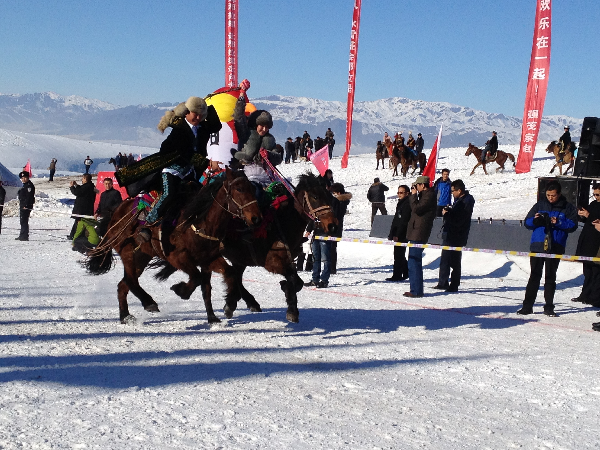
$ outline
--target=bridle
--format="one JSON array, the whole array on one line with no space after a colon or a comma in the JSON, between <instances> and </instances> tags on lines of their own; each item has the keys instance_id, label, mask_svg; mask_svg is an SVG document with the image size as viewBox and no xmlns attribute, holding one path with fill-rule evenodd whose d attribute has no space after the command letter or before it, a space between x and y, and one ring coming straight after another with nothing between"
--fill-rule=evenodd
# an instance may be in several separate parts
<instances>
[{"instance_id":1,"label":"bridle","mask_svg":"<svg viewBox=\"0 0 600 450\"><path fill-rule=\"evenodd\" d=\"M304 207L303 210L313 221L318 221L320 216L324 215L330 212L333 212L330 206L328 205L321 206L317 208L313 208L310 201L307 191L304 191L304 195L305 203L309 210L307 213Z\"/></svg>"},{"instance_id":2,"label":"bridle","mask_svg":"<svg viewBox=\"0 0 600 450\"><path fill-rule=\"evenodd\" d=\"M244 220L243 209L253 204L257 203L256 199L247 203L242 205L235 200L227 188L227 182L223 182L223 189L226 194L226 207L225 207L215 200L219 206L232 215L232 216ZM234 180L228 185L231 190L232 185L238 181L242 181L242 176ZM231 211L229 207L231 201L237 208L237 212Z\"/></svg>"}]
</instances>

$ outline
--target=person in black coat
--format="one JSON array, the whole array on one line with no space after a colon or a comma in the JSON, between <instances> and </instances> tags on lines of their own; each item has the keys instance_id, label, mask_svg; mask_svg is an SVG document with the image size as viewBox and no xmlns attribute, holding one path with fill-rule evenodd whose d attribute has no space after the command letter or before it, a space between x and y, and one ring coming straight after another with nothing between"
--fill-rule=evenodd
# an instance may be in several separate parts
<instances>
[{"instance_id":1,"label":"person in black coat","mask_svg":"<svg viewBox=\"0 0 600 450\"><path fill-rule=\"evenodd\" d=\"M559 152L559 162L563 162L564 156L571 143L570 128L569 126L565 126L563 135L559 138L560 149Z\"/></svg>"},{"instance_id":2,"label":"person in black coat","mask_svg":"<svg viewBox=\"0 0 600 450\"><path fill-rule=\"evenodd\" d=\"M600 221L600 184L596 183L592 187L595 200L590 203L586 208L579 208L578 214L580 221L584 223L577 245L576 255L581 256L594 257L598 256L600 249L600 232L595 228L594 223ZM600 307L600 263L585 261L582 263L583 269L584 281L581 293L578 297L572 299L572 301L590 304L595 307Z\"/></svg>"},{"instance_id":3,"label":"person in black coat","mask_svg":"<svg viewBox=\"0 0 600 450\"><path fill-rule=\"evenodd\" d=\"M96 220L98 220L98 234L103 237L106 232L110 221L114 212L122 202L122 197L120 192L114 189L112 178L105 178L103 182L105 188L104 192L101 193L98 207L96 208L95 215Z\"/></svg>"},{"instance_id":4,"label":"person in black coat","mask_svg":"<svg viewBox=\"0 0 600 450\"><path fill-rule=\"evenodd\" d=\"M288 137L285 143L285 164L289 164L294 154L295 150L295 146L293 141L291 137Z\"/></svg>"},{"instance_id":5,"label":"person in black coat","mask_svg":"<svg viewBox=\"0 0 600 450\"><path fill-rule=\"evenodd\" d=\"M331 186L330 191L334 198L332 201L332 209L334 214L338 221L338 227L336 232L330 235L336 237L342 237L343 231L344 217L347 212L347 208L352 197L351 193L346 192L342 183L333 183ZM335 274L337 271L337 246L338 242L334 241L331 241L330 255L331 261L331 274Z\"/></svg>"},{"instance_id":6,"label":"person in black coat","mask_svg":"<svg viewBox=\"0 0 600 450\"><path fill-rule=\"evenodd\" d=\"M447 206L442 211L444 223L442 235L443 239L443 245L458 247L466 246L471 224L471 219L475 201L466 189L463 181L459 179L451 183L451 193L454 199L452 207ZM448 292L457 292L460 284L462 251L442 250L439 273L438 285L433 288L438 289L443 289ZM447 281L450 277L450 283Z\"/></svg>"},{"instance_id":7,"label":"person in black coat","mask_svg":"<svg viewBox=\"0 0 600 450\"><path fill-rule=\"evenodd\" d=\"M82 177L82 185L78 185L74 180L70 184L70 192L76 197L73 209L72 214L91 216L94 216L94 204L97 191L91 181L93 176L90 174L84 174ZM69 235L69 239L72 240L77 228L79 217L71 217L75 220L73 226Z\"/></svg>"},{"instance_id":8,"label":"person in black coat","mask_svg":"<svg viewBox=\"0 0 600 450\"><path fill-rule=\"evenodd\" d=\"M417 153L418 154L422 153L424 145L424 141L421 133L418 133L418 136L415 143L415 149Z\"/></svg>"},{"instance_id":9,"label":"person in black coat","mask_svg":"<svg viewBox=\"0 0 600 450\"><path fill-rule=\"evenodd\" d=\"M497 152L498 148L498 142L497 135L496 131L492 131L492 138L486 142L486 145L483 151L482 150L481 161L482 163L485 162L488 154L493 155Z\"/></svg>"},{"instance_id":10,"label":"person in black coat","mask_svg":"<svg viewBox=\"0 0 600 450\"><path fill-rule=\"evenodd\" d=\"M396 210L389 234L388 239L397 242L407 242L406 235L408 223L411 215L411 208L408 199L410 192L410 188L406 185L401 185L398 189L398 202L396 206ZM406 257L406 247L402 246L394 246L394 261L392 277L386 279L386 281L402 281L408 279L408 265Z\"/></svg>"},{"instance_id":11,"label":"person in black coat","mask_svg":"<svg viewBox=\"0 0 600 450\"><path fill-rule=\"evenodd\" d=\"M2 221L2 217L4 205L5 200L6 192L1 183L1 177L0 179L0 233L1 235Z\"/></svg>"},{"instance_id":12,"label":"person in black coat","mask_svg":"<svg viewBox=\"0 0 600 450\"><path fill-rule=\"evenodd\" d=\"M387 211L385 207L385 191L390 190L387 186L380 182L380 178L375 178L373 183L370 187L367 194L367 199L372 203L372 208L371 225L373 224L374 218L377 212L380 211L382 215L387 215Z\"/></svg>"},{"instance_id":13,"label":"person in black coat","mask_svg":"<svg viewBox=\"0 0 600 450\"><path fill-rule=\"evenodd\" d=\"M28 226L29 219L35 200L35 187L30 180L28 172L22 171L19 176L24 186L18 191L20 215L20 227L21 225L20 233L16 240L25 241L29 241L29 224Z\"/></svg>"}]
</instances>

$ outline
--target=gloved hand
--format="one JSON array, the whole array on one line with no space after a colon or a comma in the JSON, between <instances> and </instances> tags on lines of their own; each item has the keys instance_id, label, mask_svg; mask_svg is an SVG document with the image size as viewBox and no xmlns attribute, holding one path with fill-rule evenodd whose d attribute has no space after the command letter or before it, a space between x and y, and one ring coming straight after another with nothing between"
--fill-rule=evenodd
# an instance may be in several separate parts
<instances>
[{"instance_id":1,"label":"gloved hand","mask_svg":"<svg viewBox=\"0 0 600 450\"><path fill-rule=\"evenodd\" d=\"M264 159L268 159L268 151L266 149L262 148L261 148L259 152L260 154Z\"/></svg>"}]
</instances>

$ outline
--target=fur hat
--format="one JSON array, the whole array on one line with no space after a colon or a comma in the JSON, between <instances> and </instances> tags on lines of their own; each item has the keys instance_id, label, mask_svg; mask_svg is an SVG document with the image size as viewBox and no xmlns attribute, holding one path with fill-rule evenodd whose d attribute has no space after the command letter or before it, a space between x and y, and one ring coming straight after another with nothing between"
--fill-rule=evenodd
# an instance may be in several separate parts
<instances>
[{"instance_id":1,"label":"fur hat","mask_svg":"<svg viewBox=\"0 0 600 450\"><path fill-rule=\"evenodd\" d=\"M426 176L420 175L422 176L418 176L415 182L415 184L424 184L428 186L430 185L430 178L427 176Z\"/></svg>"},{"instance_id":2,"label":"fur hat","mask_svg":"<svg viewBox=\"0 0 600 450\"><path fill-rule=\"evenodd\" d=\"M203 98L191 96L185 103L185 105L189 111L199 114L201 116L201 120L205 119L207 115L207 110L208 106Z\"/></svg>"},{"instance_id":3,"label":"fur hat","mask_svg":"<svg viewBox=\"0 0 600 450\"><path fill-rule=\"evenodd\" d=\"M256 126L261 125L269 128L269 129L273 127L273 122L271 114L267 111L262 111L258 116L256 119Z\"/></svg>"},{"instance_id":4,"label":"fur hat","mask_svg":"<svg viewBox=\"0 0 600 450\"><path fill-rule=\"evenodd\" d=\"M19 173L19 178L24 178L22 177L30 178L30 174L28 172L24 171L23 171Z\"/></svg>"},{"instance_id":5,"label":"fur hat","mask_svg":"<svg viewBox=\"0 0 600 450\"><path fill-rule=\"evenodd\" d=\"M380 181L381 180L377 177L375 178L374 179L374 183L379 183Z\"/></svg>"},{"instance_id":6,"label":"fur hat","mask_svg":"<svg viewBox=\"0 0 600 450\"><path fill-rule=\"evenodd\" d=\"M183 102L177 105L174 109L166 112L162 118L161 118L157 127L162 134L168 126L172 126L179 120L189 113L189 111L185 103Z\"/></svg>"}]
</instances>

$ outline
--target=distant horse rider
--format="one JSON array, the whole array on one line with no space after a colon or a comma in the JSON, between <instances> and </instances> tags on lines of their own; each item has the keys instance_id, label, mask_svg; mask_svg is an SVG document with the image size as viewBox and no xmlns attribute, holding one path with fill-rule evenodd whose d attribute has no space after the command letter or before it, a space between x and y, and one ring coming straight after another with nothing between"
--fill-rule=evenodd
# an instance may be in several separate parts
<instances>
[{"instance_id":1,"label":"distant horse rider","mask_svg":"<svg viewBox=\"0 0 600 450\"><path fill-rule=\"evenodd\" d=\"M486 162L487 155L489 154L491 159L494 158L498 149L498 142L497 135L496 131L492 131L493 135L491 139L486 142L486 145L482 153L481 160L482 164Z\"/></svg>"},{"instance_id":2,"label":"distant horse rider","mask_svg":"<svg viewBox=\"0 0 600 450\"><path fill-rule=\"evenodd\" d=\"M559 154L559 163L563 163L564 156L567 151L568 150L571 143L570 128L569 126L565 126L563 135L559 138L559 143L560 147Z\"/></svg>"},{"instance_id":3,"label":"distant horse rider","mask_svg":"<svg viewBox=\"0 0 600 450\"><path fill-rule=\"evenodd\" d=\"M416 141L415 149L417 153L417 155L421 153L422 153L424 145L424 141L421 133L418 133Z\"/></svg>"},{"instance_id":4,"label":"distant horse rider","mask_svg":"<svg viewBox=\"0 0 600 450\"><path fill-rule=\"evenodd\" d=\"M416 146L416 142L412 134L412 132L409 132L409 136L406 145L414 156L418 158L418 154L415 147Z\"/></svg>"}]
</instances>

